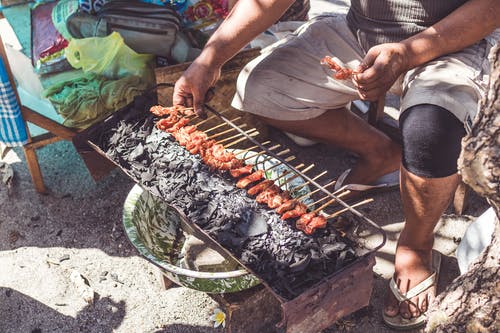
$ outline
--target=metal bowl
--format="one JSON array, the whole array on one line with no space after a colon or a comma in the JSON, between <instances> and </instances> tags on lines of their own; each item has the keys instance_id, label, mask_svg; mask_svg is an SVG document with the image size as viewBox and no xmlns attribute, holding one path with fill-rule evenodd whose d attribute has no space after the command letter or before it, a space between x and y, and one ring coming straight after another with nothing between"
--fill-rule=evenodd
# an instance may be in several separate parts
<instances>
[{"instance_id":1,"label":"metal bowl","mask_svg":"<svg viewBox=\"0 0 500 333\"><path fill-rule=\"evenodd\" d=\"M231 271L205 272L183 268L178 265L178 248L183 245L178 240L184 241L182 235L191 233L186 227L179 212L175 209L142 189L139 185L135 185L127 196L124 206L123 215L123 223L128 238L141 255L161 269L162 273L179 285L209 293L227 293L241 291L252 287L260 283L260 280L243 268Z\"/></svg>"}]
</instances>

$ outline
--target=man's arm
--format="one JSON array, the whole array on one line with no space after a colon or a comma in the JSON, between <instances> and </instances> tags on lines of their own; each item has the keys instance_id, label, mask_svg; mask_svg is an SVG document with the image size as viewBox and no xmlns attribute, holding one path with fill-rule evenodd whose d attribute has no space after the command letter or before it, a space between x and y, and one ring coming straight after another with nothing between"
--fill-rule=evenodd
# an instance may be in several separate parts
<instances>
[{"instance_id":1,"label":"man's arm","mask_svg":"<svg viewBox=\"0 0 500 333\"><path fill-rule=\"evenodd\" d=\"M200 54L176 83L174 91L173 102L178 105L192 106L199 115L204 115L203 105L207 91L219 79L221 66L226 62L253 39L278 20L294 0L239 0L224 21L211 37Z\"/></svg>"},{"instance_id":2,"label":"man's arm","mask_svg":"<svg viewBox=\"0 0 500 333\"><path fill-rule=\"evenodd\" d=\"M440 56L458 51L479 41L500 26L500 0L470 0L440 21L423 31L399 43L391 43L378 45L369 50L363 61L362 67L358 69L364 72L356 76L354 80L361 98L374 101L387 92L400 74L434 59Z\"/></svg>"}]
</instances>

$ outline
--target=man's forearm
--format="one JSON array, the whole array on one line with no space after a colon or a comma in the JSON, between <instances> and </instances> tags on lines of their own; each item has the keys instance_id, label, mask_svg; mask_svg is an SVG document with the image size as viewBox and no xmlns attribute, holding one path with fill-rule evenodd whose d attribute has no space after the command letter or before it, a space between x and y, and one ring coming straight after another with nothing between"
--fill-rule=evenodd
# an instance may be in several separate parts
<instances>
[{"instance_id":1,"label":"man's forearm","mask_svg":"<svg viewBox=\"0 0 500 333\"><path fill-rule=\"evenodd\" d=\"M496 0L472 0L467 2L449 15L428 29L407 39L402 42L406 47L410 55L410 61L409 68L413 68L445 54L447 54L458 51L477 42L490 33L500 25L500 1Z\"/></svg>"},{"instance_id":2,"label":"man's forearm","mask_svg":"<svg viewBox=\"0 0 500 333\"><path fill-rule=\"evenodd\" d=\"M294 0L239 0L234 7L229 15L208 41L200 56L195 61L210 66L221 66L241 49L257 36L278 20Z\"/></svg>"}]
</instances>

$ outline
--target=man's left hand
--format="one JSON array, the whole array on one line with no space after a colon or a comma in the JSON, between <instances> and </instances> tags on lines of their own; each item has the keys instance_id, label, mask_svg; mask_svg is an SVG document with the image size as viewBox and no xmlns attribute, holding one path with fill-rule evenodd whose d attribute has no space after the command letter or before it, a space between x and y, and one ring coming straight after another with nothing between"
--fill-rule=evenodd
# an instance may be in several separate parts
<instances>
[{"instance_id":1,"label":"man's left hand","mask_svg":"<svg viewBox=\"0 0 500 333\"><path fill-rule=\"evenodd\" d=\"M367 53L361 65L355 70L360 73L353 75L353 81L358 90L358 94L362 100L376 101L388 91L401 74L408 70L408 53L404 44L400 43L387 43L372 47Z\"/></svg>"}]
</instances>

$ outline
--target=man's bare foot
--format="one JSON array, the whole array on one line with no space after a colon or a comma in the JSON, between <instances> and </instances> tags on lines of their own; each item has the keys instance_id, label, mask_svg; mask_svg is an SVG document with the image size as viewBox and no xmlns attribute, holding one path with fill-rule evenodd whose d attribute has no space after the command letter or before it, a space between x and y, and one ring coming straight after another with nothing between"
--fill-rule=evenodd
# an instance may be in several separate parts
<instances>
[{"instance_id":1,"label":"man's bare foot","mask_svg":"<svg viewBox=\"0 0 500 333\"><path fill-rule=\"evenodd\" d=\"M342 185L351 184L356 184L371 185L378 179L383 176L399 169L401 161L401 146L397 143L389 139L386 145L378 147L377 151L373 151L369 156L364 156L360 158L347 177L344 181Z\"/></svg>"},{"instance_id":2,"label":"man's bare foot","mask_svg":"<svg viewBox=\"0 0 500 333\"><path fill-rule=\"evenodd\" d=\"M427 278L433 273L432 264L432 249L426 250L414 250L406 246L400 244L397 248L396 253L394 279L401 293L405 293ZM402 302L398 307L398 301L389 289L384 308L384 312L387 316L392 317L399 315L406 319L414 318L427 311L428 306L433 300L436 294L436 287L435 285L410 300L412 302Z\"/></svg>"}]
</instances>

